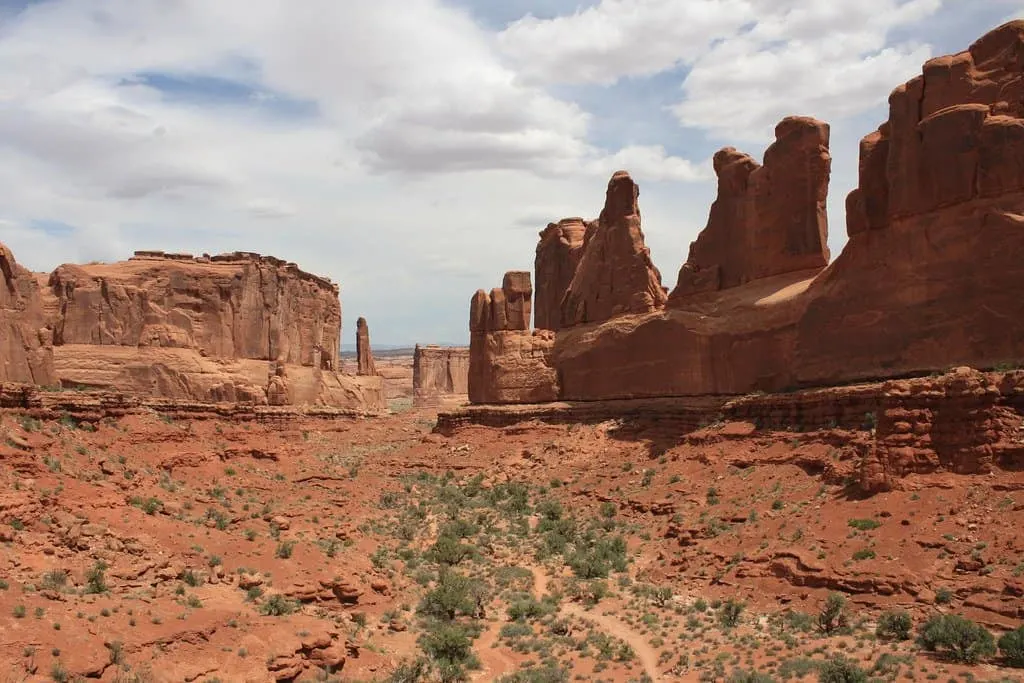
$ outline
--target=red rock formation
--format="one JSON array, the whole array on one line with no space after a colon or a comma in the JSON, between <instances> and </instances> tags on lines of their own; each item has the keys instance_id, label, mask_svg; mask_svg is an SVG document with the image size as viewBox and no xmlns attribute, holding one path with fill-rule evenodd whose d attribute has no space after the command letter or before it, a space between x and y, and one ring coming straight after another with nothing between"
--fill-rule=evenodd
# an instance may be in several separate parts
<instances>
[{"instance_id":1,"label":"red rock formation","mask_svg":"<svg viewBox=\"0 0 1024 683\"><path fill-rule=\"evenodd\" d=\"M720 150L714 157L714 167L718 180L718 196L711 209L707 226L691 245L688 259L680 271L677 285L671 296L672 303L696 293L731 288L753 280L796 271L821 270L828 262L826 203L830 169L828 124L806 117L788 117L778 124L775 131L776 141L766 150L762 167L749 156L730 147Z\"/></svg>"},{"instance_id":2,"label":"red rock formation","mask_svg":"<svg viewBox=\"0 0 1024 683\"><path fill-rule=\"evenodd\" d=\"M361 317L357 321L357 374L361 376L377 376L377 372L373 357L370 343L368 326L365 318Z\"/></svg>"},{"instance_id":3,"label":"red rock formation","mask_svg":"<svg viewBox=\"0 0 1024 683\"><path fill-rule=\"evenodd\" d=\"M471 300L470 319L471 340L469 356L468 393L471 401L481 403L524 403L555 400L558 394L556 374L550 364L550 354L554 335L546 331L530 332L529 326L532 289L529 272L510 272L505 274L503 287L489 293L479 289Z\"/></svg>"},{"instance_id":4,"label":"red rock formation","mask_svg":"<svg viewBox=\"0 0 1024 683\"><path fill-rule=\"evenodd\" d=\"M31 272L18 265L9 249L0 243L0 307L0 381L7 381L51 385L56 384L51 343L52 333L45 329L45 320L38 286Z\"/></svg>"},{"instance_id":5,"label":"red rock formation","mask_svg":"<svg viewBox=\"0 0 1024 683\"><path fill-rule=\"evenodd\" d=\"M964 474L989 473L997 463L1008 470L1024 468L1024 446L1018 442L1021 413L1019 400L1024 383L1024 372L1019 371L1002 375L989 375L964 367L942 376L906 381L888 381L883 387L883 397L877 417L876 449L861 465L861 485L867 492L891 489L899 479L909 474L948 471Z\"/></svg>"},{"instance_id":6,"label":"red rock formation","mask_svg":"<svg viewBox=\"0 0 1024 683\"><path fill-rule=\"evenodd\" d=\"M463 399L468 395L469 349L464 347L456 347L424 346L416 345L413 362L413 397L415 406L435 406L447 401Z\"/></svg>"},{"instance_id":7,"label":"red rock formation","mask_svg":"<svg viewBox=\"0 0 1024 683\"><path fill-rule=\"evenodd\" d=\"M334 369L339 345L341 314L337 285L276 258L241 252L201 258L156 252L137 252L135 257L124 263L59 266L49 277L45 303L55 319L54 344L80 344L190 348L217 358L247 358L271 361L280 358L286 363Z\"/></svg>"},{"instance_id":8,"label":"red rock formation","mask_svg":"<svg viewBox=\"0 0 1024 683\"><path fill-rule=\"evenodd\" d=\"M889 120L861 143L860 184L847 200L849 242L835 262L812 285L808 310L799 325L797 379L804 383L828 383L932 370L958 364L985 367L1024 357L1020 291L1024 275L1024 149L1024 76L1020 67L1024 48L1024 21L1015 21L993 30L961 53L928 61L921 75L891 93Z\"/></svg>"},{"instance_id":9,"label":"red rock formation","mask_svg":"<svg viewBox=\"0 0 1024 683\"><path fill-rule=\"evenodd\" d=\"M114 264L62 265L45 279L42 303L53 328L55 370L61 384L115 389L129 393L182 400L267 402L269 390L274 401L375 410L384 409L383 386L378 377L350 378L336 373L341 313L337 285L278 259L245 252L195 258L189 255L139 251L130 261ZM288 377L268 380L279 367Z\"/></svg>"},{"instance_id":10,"label":"red rock formation","mask_svg":"<svg viewBox=\"0 0 1024 683\"><path fill-rule=\"evenodd\" d=\"M534 327L538 329L559 330L562 326L561 311L562 301L572 281L582 256L584 236L588 226L581 218L568 218L548 225L540 234L540 241L537 247L535 261L536 293L534 311Z\"/></svg>"},{"instance_id":11,"label":"red rock formation","mask_svg":"<svg viewBox=\"0 0 1024 683\"><path fill-rule=\"evenodd\" d=\"M663 308L667 300L667 293L661 284L661 275L651 260L649 250L645 245L638 202L639 189L627 172L619 171L614 174L608 185L605 204L598 221L588 226L584 238L583 250L578 267L562 302L562 326L601 322L624 313L644 313Z\"/></svg>"}]
</instances>

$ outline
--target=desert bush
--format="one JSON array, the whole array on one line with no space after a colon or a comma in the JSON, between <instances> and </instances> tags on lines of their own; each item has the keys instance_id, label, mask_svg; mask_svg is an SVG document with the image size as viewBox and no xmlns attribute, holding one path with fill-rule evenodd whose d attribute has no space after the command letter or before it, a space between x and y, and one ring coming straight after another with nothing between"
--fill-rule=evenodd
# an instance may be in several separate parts
<instances>
[{"instance_id":1,"label":"desert bush","mask_svg":"<svg viewBox=\"0 0 1024 683\"><path fill-rule=\"evenodd\" d=\"M848 622L848 617L846 609L846 598L842 594L833 592L828 594L826 601L818 616L818 627L821 632L827 635L830 635L846 627Z\"/></svg>"},{"instance_id":2,"label":"desert bush","mask_svg":"<svg viewBox=\"0 0 1024 683\"><path fill-rule=\"evenodd\" d=\"M723 603L719 609L718 618L720 624L725 628L732 628L738 625L742 613L745 607L744 603L731 598Z\"/></svg>"},{"instance_id":3,"label":"desert bush","mask_svg":"<svg viewBox=\"0 0 1024 683\"><path fill-rule=\"evenodd\" d=\"M909 639L912 625L912 619L908 612L901 610L892 610L881 613L876 629L876 635L880 638L886 639L905 640Z\"/></svg>"},{"instance_id":4,"label":"desert bush","mask_svg":"<svg viewBox=\"0 0 1024 683\"><path fill-rule=\"evenodd\" d=\"M972 621L958 615L945 614L933 617L921 627L917 642L926 650L944 654L950 661L972 664L995 654L996 648L994 638L988 630Z\"/></svg>"},{"instance_id":5,"label":"desert bush","mask_svg":"<svg viewBox=\"0 0 1024 683\"><path fill-rule=\"evenodd\" d=\"M451 621L461 614L471 616L477 613L483 598L483 590L481 585L475 580L452 571L443 571L440 575L436 586L424 596L417 610L418 614L436 619Z\"/></svg>"},{"instance_id":6,"label":"desert bush","mask_svg":"<svg viewBox=\"0 0 1024 683\"><path fill-rule=\"evenodd\" d=\"M1001 636L998 642L999 649L1007 665L1016 668L1024 668L1024 625L1015 630L1008 632Z\"/></svg>"},{"instance_id":7,"label":"desert bush","mask_svg":"<svg viewBox=\"0 0 1024 683\"><path fill-rule=\"evenodd\" d=\"M840 656L831 659L823 663L819 668L818 679L821 683L866 683L868 679L868 674L854 662Z\"/></svg>"}]
</instances>

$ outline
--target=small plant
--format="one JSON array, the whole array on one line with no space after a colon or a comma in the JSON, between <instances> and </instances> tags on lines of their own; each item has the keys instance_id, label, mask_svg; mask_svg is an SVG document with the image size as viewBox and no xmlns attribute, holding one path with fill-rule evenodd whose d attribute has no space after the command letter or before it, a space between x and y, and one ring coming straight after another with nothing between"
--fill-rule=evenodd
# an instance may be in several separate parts
<instances>
[{"instance_id":1,"label":"small plant","mask_svg":"<svg viewBox=\"0 0 1024 683\"><path fill-rule=\"evenodd\" d=\"M921 627L918 642L927 651L943 653L951 661L961 663L972 664L995 654L996 648L994 638L988 630L972 621L958 615L946 614L933 617Z\"/></svg>"},{"instance_id":2,"label":"small plant","mask_svg":"<svg viewBox=\"0 0 1024 683\"><path fill-rule=\"evenodd\" d=\"M719 609L718 618L721 625L725 628L733 628L739 623L741 615L746 605L742 602L730 598L723 603Z\"/></svg>"},{"instance_id":3,"label":"small plant","mask_svg":"<svg viewBox=\"0 0 1024 683\"><path fill-rule=\"evenodd\" d=\"M281 616L293 613L297 608L296 604L281 594L273 594L259 606L259 613L268 616Z\"/></svg>"},{"instance_id":4,"label":"small plant","mask_svg":"<svg viewBox=\"0 0 1024 683\"><path fill-rule=\"evenodd\" d=\"M107 565L103 562L98 560L86 573L86 583L85 592L88 594L101 594L108 591L108 587L106 583L105 572Z\"/></svg>"},{"instance_id":5,"label":"small plant","mask_svg":"<svg viewBox=\"0 0 1024 683\"><path fill-rule=\"evenodd\" d=\"M848 526L855 529L863 531L869 531L877 528L881 526L881 522L874 519L866 518L868 519L848 519Z\"/></svg>"},{"instance_id":6,"label":"small plant","mask_svg":"<svg viewBox=\"0 0 1024 683\"><path fill-rule=\"evenodd\" d=\"M868 679L868 674L854 662L840 656L824 662L819 670L818 679L821 683L866 683Z\"/></svg>"},{"instance_id":7,"label":"small plant","mask_svg":"<svg viewBox=\"0 0 1024 683\"><path fill-rule=\"evenodd\" d=\"M876 629L876 635L881 639L909 640L912 622L910 614L902 610L893 610L884 612L880 615Z\"/></svg>"},{"instance_id":8,"label":"small plant","mask_svg":"<svg viewBox=\"0 0 1024 683\"><path fill-rule=\"evenodd\" d=\"M952 591L947 588L939 588L936 592L935 596L935 600L936 604L947 604L951 602L953 595Z\"/></svg>"},{"instance_id":9,"label":"small plant","mask_svg":"<svg viewBox=\"0 0 1024 683\"><path fill-rule=\"evenodd\" d=\"M295 541L283 541L277 544L275 552L275 556L280 559L289 559L292 555L295 544Z\"/></svg>"},{"instance_id":10,"label":"small plant","mask_svg":"<svg viewBox=\"0 0 1024 683\"><path fill-rule=\"evenodd\" d=\"M1007 665L1016 668L1024 668L1024 625L1015 630L1008 632L1001 636L998 642L999 649Z\"/></svg>"},{"instance_id":11,"label":"small plant","mask_svg":"<svg viewBox=\"0 0 1024 683\"><path fill-rule=\"evenodd\" d=\"M191 569L185 569L179 574L178 579L192 587L202 586L203 580L202 576Z\"/></svg>"},{"instance_id":12,"label":"small plant","mask_svg":"<svg viewBox=\"0 0 1024 683\"><path fill-rule=\"evenodd\" d=\"M861 561L865 560L874 559L876 555L875 551L867 548L863 548L858 550L853 553L852 558L856 561Z\"/></svg>"},{"instance_id":13,"label":"small plant","mask_svg":"<svg viewBox=\"0 0 1024 683\"><path fill-rule=\"evenodd\" d=\"M20 604L13 607L12 613L14 617L20 619L25 617L27 612L26 607Z\"/></svg>"},{"instance_id":14,"label":"small plant","mask_svg":"<svg viewBox=\"0 0 1024 683\"><path fill-rule=\"evenodd\" d=\"M818 619L818 627L820 631L826 635L831 635L847 626L848 620L846 609L846 599L842 594L833 592L828 594L826 601L819 614Z\"/></svg>"}]
</instances>

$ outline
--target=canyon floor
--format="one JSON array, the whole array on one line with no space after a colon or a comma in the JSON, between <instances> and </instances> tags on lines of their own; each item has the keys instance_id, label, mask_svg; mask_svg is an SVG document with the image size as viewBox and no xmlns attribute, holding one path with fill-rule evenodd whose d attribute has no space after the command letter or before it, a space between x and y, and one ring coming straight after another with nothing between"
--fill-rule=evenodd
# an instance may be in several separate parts
<instances>
[{"instance_id":1,"label":"canyon floor","mask_svg":"<svg viewBox=\"0 0 1024 683\"><path fill-rule=\"evenodd\" d=\"M999 471L987 476L929 475L904 479L899 490L862 498L851 483L863 430L761 431L746 423L711 424L668 445L620 430L618 423L560 425L529 422L505 428L463 427L448 437L434 432L436 412L410 409L401 399L387 417L337 420L298 418L272 423L187 419L154 412L84 422L70 416L45 421L15 412L0 413L0 681L382 681L449 680L546 682L550 681L1019 680L998 654L964 665L914 643L920 625L937 614L963 615L999 635L1017 626L1024 597L1024 472Z\"/></svg>"}]
</instances>

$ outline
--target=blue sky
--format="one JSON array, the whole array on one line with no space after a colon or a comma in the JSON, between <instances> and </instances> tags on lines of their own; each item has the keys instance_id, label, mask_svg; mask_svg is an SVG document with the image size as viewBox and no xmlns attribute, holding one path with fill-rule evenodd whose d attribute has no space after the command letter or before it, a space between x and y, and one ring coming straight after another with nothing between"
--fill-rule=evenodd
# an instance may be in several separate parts
<instances>
[{"instance_id":1,"label":"blue sky","mask_svg":"<svg viewBox=\"0 0 1024 683\"><path fill-rule=\"evenodd\" d=\"M286 258L341 283L345 341L359 315L368 318L375 343L465 343L469 298L474 290L498 285L505 269L531 269L538 230L565 215L597 216L609 174L624 167L639 181L647 242L669 288L716 194L709 157L725 144L761 156L777 120L790 113L817 116L832 124L833 177L830 198L830 244L836 254L846 240L842 198L855 184L858 140L885 119L888 91L918 73L925 58L964 49L982 33L1009 18L1024 16L1024 0L860 0L856 3L809 3L803 0L381 0L372 3L266 0L179 1L135 0L0 1L0 239L32 270L50 270L62 262L124 259L135 249L202 252L251 250Z\"/></svg>"}]
</instances>

